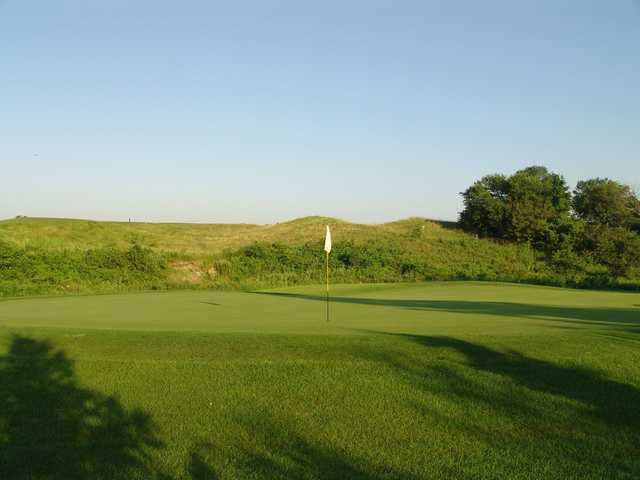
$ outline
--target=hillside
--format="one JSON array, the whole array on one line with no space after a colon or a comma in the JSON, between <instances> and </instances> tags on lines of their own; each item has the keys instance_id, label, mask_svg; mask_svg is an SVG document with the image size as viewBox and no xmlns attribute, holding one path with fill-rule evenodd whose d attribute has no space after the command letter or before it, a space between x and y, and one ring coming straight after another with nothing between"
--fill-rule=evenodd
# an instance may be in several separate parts
<instances>
[{"instance_id":1,"label":"hillside","mask_svg":"<svg viewBox=\"0 0 640 480\"><path fill-rule=\"evenodd\" d=\"M365 241L374 237L383 236L389 238L410 234L417 228L421 229L425 239L435 240L439 239L448 240L460 238L466 234L441 227L444 223L415 218L375 225L356 224L333 218L314 216L269 225L241 224L142 223L134 222L104 222L88 220L25 217L0 221L0 238L22 246L34 245L53 250L84 249L111 246L126 248L134 242L164 252L176 252L198 256L215 254L227 249L233 249L255 242L280 242L292 245L315 241L322 237L325 225L331 225L338 240Z\"/></svg>"},{"instance_id":2,"label":"hillside","mask_svg":"<svg viewBox=\"0 0 640 480\"><path fill-rule=\"evenodd\" d=\"M37 218L18 218L0 222L0 295L13 295L63 293L81 293L181 288L248 288L317 283L322 283L324 259L321 244L326 224L332 225L334 252L331 258L333 279L337 282L380 282L465 279L553 282L548 269L527 246L481 239L457 229L451 224L415 218L376 225L357 224L326 217L306 217L274 225L222 224L157 224Z\"/></svg>"}]
</instances>

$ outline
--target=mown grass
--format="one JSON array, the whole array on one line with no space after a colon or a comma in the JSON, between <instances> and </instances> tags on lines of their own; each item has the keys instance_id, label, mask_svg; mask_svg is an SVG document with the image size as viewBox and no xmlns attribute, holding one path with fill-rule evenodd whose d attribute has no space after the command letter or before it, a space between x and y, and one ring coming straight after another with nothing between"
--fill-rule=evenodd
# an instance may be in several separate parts
<instances>
[{"instance_id":1,"label":"mown grass","mask_svg":"<svg viewBox=\"0 0 640 480\"><path fill-rule=\"evenodd\" d=\"M637 449L640 444L640 295L631 293L595 292L500 284L455 282L414 285L356 285L335 287L330 323L325 322L322 288L308 287L250 293L203 291L10 300L0 301L0 478L84 478L233 479L241 478L480 479L638 478L640 471Z\"/></svg>"}]
</instances>

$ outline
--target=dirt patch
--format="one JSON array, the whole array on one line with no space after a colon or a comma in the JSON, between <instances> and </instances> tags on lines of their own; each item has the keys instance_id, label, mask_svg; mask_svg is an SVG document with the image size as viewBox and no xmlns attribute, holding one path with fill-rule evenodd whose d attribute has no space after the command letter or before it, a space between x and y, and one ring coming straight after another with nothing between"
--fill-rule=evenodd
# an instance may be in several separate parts
<instances>
[{"instance_id":1,"label":"dirt patch","mask_svg":"<svg viewBox=\"0 0 640 480\"><path fill-rule=\"evenodd\" d=\"M174 261L169 264L170 268L180 273L180 276L190 283L200 283L205 274L198 262L190 261Z\"/></svg>"}]
</instances>

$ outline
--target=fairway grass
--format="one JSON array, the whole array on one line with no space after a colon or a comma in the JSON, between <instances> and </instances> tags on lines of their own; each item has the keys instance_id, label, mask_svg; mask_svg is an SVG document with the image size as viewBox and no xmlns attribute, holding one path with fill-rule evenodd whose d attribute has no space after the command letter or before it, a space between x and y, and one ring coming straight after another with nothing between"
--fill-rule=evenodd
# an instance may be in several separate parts
<instances>
[{"instance_id":1,"label":"fairway grass","mask_svg":"<svg viewBox=\"0 0 640 480\"><path fill-rule=\"evenodd\" d=\"M330 323L325 321L324 293L319 286L248 293L207 291L0 300L0 478L21 479L131 478L148 479L241 479L246 478L321 479L507 479L639 479L640 473L640 295L503 284L454 282L447 283L337 286L333 289Z\"/></svg>"}]
</instances>

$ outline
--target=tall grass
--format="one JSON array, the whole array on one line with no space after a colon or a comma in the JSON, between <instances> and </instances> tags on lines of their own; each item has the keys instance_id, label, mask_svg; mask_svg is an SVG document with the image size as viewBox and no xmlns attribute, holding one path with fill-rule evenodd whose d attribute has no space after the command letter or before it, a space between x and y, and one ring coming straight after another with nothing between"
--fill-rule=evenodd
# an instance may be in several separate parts
<instances>
[{"instance_id":1,"label":"tall grass","mask_svg":"<svg viewBox=\"0 0 640 480\"><path fill-rule=\"evenodd\" d=\"M138 224L39 219L21 219L0 223L0 296L13 296L44 294L116 292L157 289L194 288L221 288L248 289L319 283L324 282L324 256L321 239L325 222L333 224L335 241L330 263L332 281L338 283L396 282L435 280L477 280L522 282L564 286L640 289L640 281L631 279L614 279L593 273L557 272L541 255L527 245L481 239L446 225L422 219L411 219L380 225L360 225L319 217L309 217L282 224L267 226L233 225Z\"/></svg>"}]
</instances>

